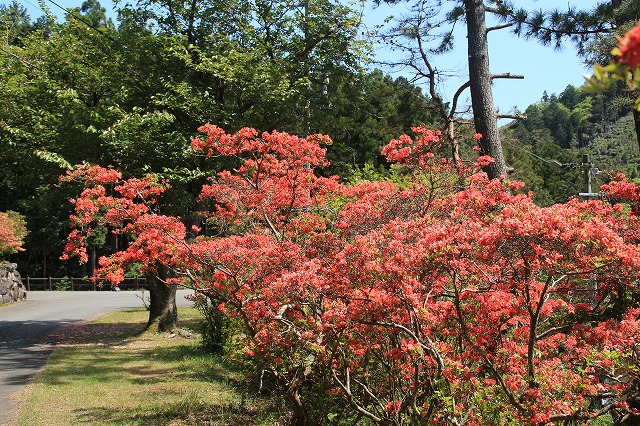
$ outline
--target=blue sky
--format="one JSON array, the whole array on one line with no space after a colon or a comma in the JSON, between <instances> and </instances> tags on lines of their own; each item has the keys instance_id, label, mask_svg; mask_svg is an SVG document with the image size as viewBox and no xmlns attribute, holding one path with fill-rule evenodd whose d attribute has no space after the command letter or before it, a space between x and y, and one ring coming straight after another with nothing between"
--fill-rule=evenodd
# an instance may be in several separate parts
<instances>
[{"instance_id":1,"label":"blue sky","mask_svg":"<svg viewBox=\"0 0 640 426\"><path fill-rule=\"evenodd\" d=\"M549 94L562 92L567 85L580 86L584 80L583 75L590 73L577 56L574 47L568 42L561 51L556 51L551 47L540 46L534 39L529 41L513 36L508 29L489 33L490 53L490 64L493 73L510 73L525 75L525 80L498 80L494 82L494 102L501 113L508 113L515 107L522 111L529 105L540 100L544 90ZM458 69L464 72L466 65L466 42L463 32L457 36L458 48L434 61L440 69ZM570 5L587 9L596 5L599 0L586 0L562 2L555 0L522 0L518 4L528 9L565 9ZM380 22L390 14L399 14L397 10L386 8L375 9L367 8L365 12L365 22L370 25ZM465 78L448 80L441 88L444 99L449 99ZM29 10L33 20L42 13L37 6L37 0L17 0ZM83 0L53 0L59 5L65 8L79 7ZM44 1L53 12L62 16L63 12L48 0ZM111 0L102 0L101 4L109 10L112 6ZM468 91L461 97L464 101L469 98ZM5 5L11 1L1 0Z\"/></svg>"}]
</instances>

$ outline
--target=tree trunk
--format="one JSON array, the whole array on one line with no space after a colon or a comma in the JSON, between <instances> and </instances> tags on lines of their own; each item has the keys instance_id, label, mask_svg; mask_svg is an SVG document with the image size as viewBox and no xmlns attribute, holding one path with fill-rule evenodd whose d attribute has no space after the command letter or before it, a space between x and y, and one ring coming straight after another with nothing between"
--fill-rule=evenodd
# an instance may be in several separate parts
<instances>
[{"instance_id":1,"label":"tree trunk","mask_svg":"<svg viewBox=\"0 0 640 426\"><path fill-rule=\"evenodd\" d=\"M93 276L96 270L97 264L97 251L95 245L92 245L91 248L90 269L88 276Z\"/></svg>"},{"instance_id":2,"label":"tree trunk","mask_svg":"<svg viewBox=\"0 0 640 426\"><path fill-rule=\"evenodd\" d=\"M147 325L147 330L156 325L159 332L163 332L172 330L177 326L178 320L176 301L176 295L177 285L167 285L166 280L168 277L168 269L164 266L159 266L157 275L146 275L146 282L150 297L149 310L149 319Z\"/></svg>"},{"instance_id":3,"label":"tree trunk","mask_svg":"<svg viewBox=\"0 0 640 426\"><path fill-rule=\"evenodd\" d=\"M299 391L297 388L293 387L288 389L286 398L290 401L293 409L292 416L290 423L291 426L308 426L308 422L307 415L304 404L300 398Z\"/></svg>"},{"instance_id":4,"label":"tree trunk","mask_svg":"<svg viewBox=\"0 0 640 426\"><path fill-rule=\"evenodd\" d=\"M42 251L43 257L43 266L42 277L45 278L46 278L48 274L47 261L48 252L47 248L43 248L43 253Z\"/></svg>"},{"instance_id":5,"label":"tree trunk","mask_svg":"<svg viewBox=\"0 0 640 426\"><path fill-rule=\"evenodd\" d=\"M637 141L640 148L640 111L637 110L634 105L633 110L634 125Z\"/></svg>"},{"instance_id":6,"label":"tree trunk","mask_svg":"<svg viewBox=\"0 0 640 426\"><path fill-rule=\"evenodd\" d=\"M497 126L497 116L493 100L491 87L492 79L489 64L487 33L485 18L485 8L482 0L464 0L464 4L467 23L468 53L470 90L476 132L483 134L480 143L483 155L490 155L496 161L485 169L490 179L508 175Z\"/></svg>"}]
</instances>

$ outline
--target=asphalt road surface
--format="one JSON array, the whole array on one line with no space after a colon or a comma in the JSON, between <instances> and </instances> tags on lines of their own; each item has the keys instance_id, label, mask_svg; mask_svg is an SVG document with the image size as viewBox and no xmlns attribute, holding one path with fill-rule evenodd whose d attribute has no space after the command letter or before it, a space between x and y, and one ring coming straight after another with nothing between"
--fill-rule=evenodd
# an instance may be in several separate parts
<instances>
[{"instance_id":1,"label":"asphalt road surface","mask_svg":"<svg viewBox=\"0 0 640 426\"><path fill-rule=\"evenodd\" d=\"M10 425L16 414L17 404L11 396L22 389L44 365L54 347L46 341L47 336L64 324L86 321L103 313L131 307L143 307L141 292L128 291L114 292L67 292L47 291L45 292L29 292L27 301L0 308L0 425ZM192 304L183 297L190 291L180 289L176 299L179 306L187 306Z\"/></svg>"}]
</instances>

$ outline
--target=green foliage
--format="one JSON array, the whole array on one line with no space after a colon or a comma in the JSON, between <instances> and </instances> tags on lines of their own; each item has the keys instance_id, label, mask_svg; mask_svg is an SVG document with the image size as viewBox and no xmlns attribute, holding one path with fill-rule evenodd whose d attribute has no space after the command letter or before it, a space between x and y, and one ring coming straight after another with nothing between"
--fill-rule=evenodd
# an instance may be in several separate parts
<instances>
[{"instance_id":1,"label":"green foliage","mask_svg":"<svg viewBox=\"0 0 640 426\"><path fill-rule=\"evenodd\" d=\"M229 318L215 306L211 304L208 298L202 295L196 295L193 297L194 305L202 315L201 330L201 339L203 348L210 352L219 354L224 352L227 347L229 336Z\"/></svg>"},{"instance_id":2,"label":"green foliage","mask_svg":"<svg viewBox=\"0 0 640 426\"><path fill-rule=\"evenodd\" d=\"M544 95L541 101L528 107L525 112L526 119L511 124L502 130L508 162L515 170L513 178L523 180L527 185L525 189L533 191L535 201L542 205L563 202L584 191L583 171L575 167L581 162L582 154L587 153L597 168L604 172L623 172L637 178L640 161L631 110L632 102L627 95L612 93L588 93L569 85L560 95ZM600 184L607 182L609 173L601 173L593 183L592 190L597 191Z\"/></svg>"},{"instance_id":3,"label":"green foliage","mask_svg":"<svg viewBox=\"0 0 640 426\"><path fill-rule=\"evenodd\" d=\"M55 288L56 291L69 291L71 288L71 283L69 279L65 275L64 279L61 280L56 283Z\"/></svg>"},{"instance_id":4,"label":"green foliage","mask_svg":"<svg viewBox=\"0 0 640 426\"><path fill-rule=\"evenodd\" d=\"M492 1L499 5L505 20L513 24L512 29L514 33L529 38L534 38L544 45L552 45L559 48L564 40L570 40L578 48L578 52L584 57L593 58L598 62L598 47L604 46L604 50L608 53L614 45L610 42L613 38L612 30L620 29L637 20L637 12L640 5L640 0L623 0L601 1L595 6L588 9L582 9L577 6L570 6L564 11L556 9L546 11L541 9L529 11L522 8L516 9L516 2L512 1Z\"/></svg>"},{"instance_id":5,"label":"green foliage","mask_svg":"<svg viewBox=\"0 0 640 426\"><path fill-rule=\"evenodd\" d=\"M432 123L431 102L407 79L393 79L379 71L365 72L362 67L369 59L371 46L359 36L360 15L355 5L316 0L306 3L306 10L284 2L242 1L228 4L204 0L189 3L148 1L119 5L117 26L106 17L104 7L92 0L67 14L61 23L50 12L34 23L18 3L0 7L0 28L9 35L0 42L0 77L4 84L0 107L0 143L9 148L0 152L0 209L21 211L32 231L25 243L26 251L19 260L26 274L91 275L92 263L80 268L58 263L71 206L64 202L75 194L73 185L56 186L58 176L76 164L85 163L117 167L128 177L152 173L161 179L170 179L173 186L163 197L164 210L183 217L188 224L201 224L193 203L200 187L207 180L201 170L221 168L220 160L189 157L189 142L199 126L208 121L235 131L247 125L263 130L279 129L296 134L327 133L334 139L327 153L333 164L328 173L345 176L367 164L384 174L384 163L379 155L382 145L420 123ZM95 258L127 243L104 230L102 237L91 242Z\"/></svg>"},{"instance_id":6,"label":"green foliage","mask_svg":"<svg viewBox=\"0 0 640 426\"><path fill-rule=\"evenodd\" d=\"M564 148L579 148L588 147L591 139L630 111L630 102L627 97L610 93L589 94L579 90L570 85L559 95L544 96L541 101L530 106L525 111L525 119L510 126L515 132L520 140L526 144L545 143L554 143Z\"/></svg>"},{"instance_id":7,"label":"green foliage","mask_svg":"<svg viewBox=\"0 0 640 426\"><path fill-rule=\"evenodd\" d=\"M578 155L553 143L545 142L532 145L527 145L506 135L505 140L505 150L508 163L516 170L511 178L523 181L526 185L522 190L526 192L532 191L534 200L538 205L546 206L567 201L579 192L583 192L583 181L582 172L574 167L564 167L560 164L576 164L579 160Z\"/></svg>"},{"instance_id":8,"label":"green foliage","mask_svg":"<svg viewBox=\"0 0 640 426\"><path fill-rule=\"evenodd\" d=\"M640 153L638 149L638 144L634 130L633 114L629 113L602 129L604 130L595 135L590 144L590 151L595 162L601 170L610 171L620 171L625 173L631 178L637 178L640 164Z\"/></svg>"},{"instance_id":9,"label":"green foliage","mask_svg":"<svg viewBox=\"0 0 640 426\"><path fill-rule=\"evenodd\" d=\"M330 135L335 142L327 148L327 156L331 164L329 174L337 174L347 180L352 180L351 173L366 164L370 164L374 168L386 167L386 162L380 154L382 147L392 139L411 132L411 127L426 124L430 126L436 125L433 103L415 86L403 77L395 79L383 74L379 69L367 74L361 74L359 79L351 81L344 80L337 88L337 93L330 99L330 106L317 112L314 117L319 122L311 129L313 133L322 133Z\"/></svg>"}]
</instances>

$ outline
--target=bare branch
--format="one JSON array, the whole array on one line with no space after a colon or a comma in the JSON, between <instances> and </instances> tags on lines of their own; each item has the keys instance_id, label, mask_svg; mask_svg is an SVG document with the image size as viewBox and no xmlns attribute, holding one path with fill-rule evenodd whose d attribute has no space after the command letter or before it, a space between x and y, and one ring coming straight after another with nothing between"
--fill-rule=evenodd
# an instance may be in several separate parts
<instances>
[{"instance_id":1,"label":"bare branch","mask_svg":"<svg viewBox=\"0 0 640 426\"><path fill-rule=\"evenodd\" d=\"M452 100L452 104L451 109L449 115L449 119L453 118L454 114L455 114L459 97L462 93L465 90L470 87L470 83L468 80L467 82L460 86L455 93Z\"/></svg>"},{"instance_id":2,"label":"bare branch","mask_svg":"<svg viewBox=\"0 0 640 426\"><path fill-rule=\"evenodd\" d=\"M497 118L500 119L509 119L520 120L524 120L528 117L526 115L522 114L497 114Z\"/></svg>"},{"instance_id":3,"label":"bare branch","mask_svg":"<svg viewBox=\"0 0 640 426\"><path fill-rule=\"evenodd\" d=\"M470 85L470 81L467 81L462 85L458 88L453 97L452 104L450 112L448 116L451 120L456 111L458 100L461 95ZM524 79L524 76L515 74L507 73L503 73L499 74L494 74L490 77L493 79ZM503 118L502 116L498 118Z\"/></svg>"},{"instance_id":4,"label":"bare branch","mask_svg":"<svg viewBox=\"0 0 640 426\"><path fill-rule=\"evenodd\" d=\"M345 393L349 401L356 410L361 414L377 423L381 422L382 419L366 409L359 402L356 398L351 391L350 378L349 370L347 367L346 372L345 382L341 381L337 374L335 369L331 369L331 371L333 378L340 387ZM370 395L372 395L366 386L363 390Z\"/></svg>"},{"instance_id":5,"label":"bare branch","mask_svg":"<svg viewBox=\"0 0 640 426\"><path fill-rule=\"evenodd\" d=\"M491 31L499 30L501 29L508 28L514 25L514 23L510 23L506 24L498 25L496 26L487 28L486 33L488 33Z\"/></svg>"},{"instance_id":6,"label":"bare branch","mask_svg":"<svg viewBox=\"0 0 640 426\"><path fill-rule=\"evenodd\" d=\"M601 416L608 413L614 408L615 408L615 404L609 404L594 414L592 414L581 412L574 414L560 414L550 415L549 421L553 423L562 422L570 422L590 420Z\"/></svg>"},{"instance_id":7,"label":"bare branch","mask_svg":"<svg viewBox=\"0 0 640 426\"><path fill-rule=\"evenodd\" d=\"M526 78L522 75L507 73L502 73L500 74L492 74L491 77L492 81L494 79L522 79Z\"/></svg>"}]
</instances>

